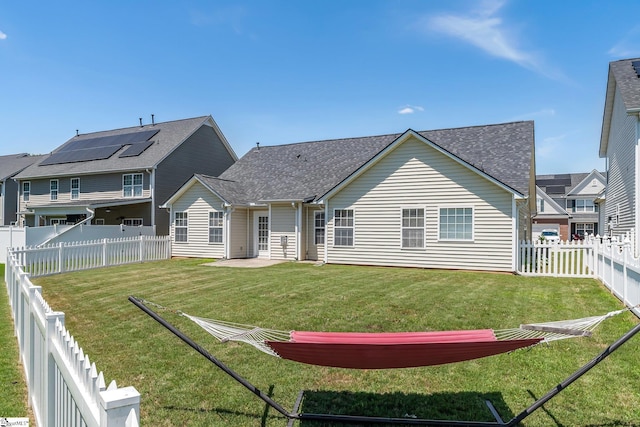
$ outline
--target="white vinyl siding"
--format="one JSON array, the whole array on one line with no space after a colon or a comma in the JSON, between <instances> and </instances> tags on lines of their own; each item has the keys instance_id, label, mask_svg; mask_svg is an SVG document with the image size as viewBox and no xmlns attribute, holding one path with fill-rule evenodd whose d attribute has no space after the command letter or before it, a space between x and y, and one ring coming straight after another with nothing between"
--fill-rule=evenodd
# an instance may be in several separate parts
<instances>
[{"instance_id":1,"label":"white vinyl siding","mask_svg":"<svg viewBox=\"0 0 640 427\"><path fill-rule=\"evenodd\" d=\"M294 260L296 257L296 235L295 231L296 215L296 209L293 209L290 203L281 205L279 204L272 204L270 211L270 219L271 223L270 236L270 259L285 259Z\"/></svg>"},{"instance_id":2,"label":"white vinyl siding","mask_svg":"<svg viewBox=\"0 0 640 427\"><path fill-rule=\"evenodd\" d=\"M249 245L248 236L248 216L249 212L248 209L234 208L231 213L229 221L230 221L229 229L230 229L228 238L230 247L229 250L229 258L244 258L249 256L249 252L251 245Z\"/></svg>"},{"instance_id":3,"label":"white vinyl siding","mask_svg":"<svg viewBox=\"0 0 640 427\"><path fill-rule=\"evenodd\" d=\"M610 216L615 222L616 212L616 206L619 206L620 221L613 230L613 235L618 237L635 227L634 208L636 201L636 187L635 183L636 169L635 164L637 145L636 127L638 122L638 116L627 115L626 110L618 89L616 89L613 106L607 153L609 161L608 182L605 205L605 220L608 224Z\"/></svg>"},{"instance_id":4,"label":"white vinyl siding","mask_svg":"<svg viewBox=\"0 0 640 427\"><path fill-rule=\"evenodd\" d=\"M174 243L172 246L172 254L175 256L181 256L205 258L223 258L225 255L225 249L224 244L209 244L209 216L211 211L219 211L223 201L197 181L177 200L172 207L173 213L184 212L188 213L188 242L184 243L176 243L176 226L175 221L172 221L170 232ZM226 217L223 221L223 227L226 220Z\"/></svg>"},{"instance_id":5,"label":"white vinyl siding","mask_svg":"<svg viewBox=\"0 0 640 427\"><path fill-rule=\"evenodd\" d=\"M355 213L354 248L329 245L327 249L328 263L354 264L505 271L512 271L515 235L513 194L420 141L412 138L401 144L326 202L330 216L327 220L327 240L332 243L334 238L334 210L353 209ZM473 241L459 241L439 240L438 220L440 207L473 207L474 220ZM423 206L425 211L425 248L419 251L408 251L402 248L398 234L401 227L400 209L409 206Z\"/></svg>"}]
</instances>

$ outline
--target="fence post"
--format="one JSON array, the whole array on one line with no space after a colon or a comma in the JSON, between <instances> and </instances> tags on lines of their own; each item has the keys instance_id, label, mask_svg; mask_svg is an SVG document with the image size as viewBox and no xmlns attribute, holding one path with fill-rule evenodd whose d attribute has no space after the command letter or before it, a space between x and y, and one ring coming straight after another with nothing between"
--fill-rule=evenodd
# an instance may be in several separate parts
<instances>
[{"instance_id":1,"label":"fence post","mask_svg":"<svg viewBox=\"0 0 640 427\"><path fill-rule=\"evenodd\" d=\"M45 421L45 426L55 426L55 416L57 408L56 405L55 381L56 369L56 363L52 355L53 340L56 334L56 322L59 321L61 325L64 325L64 312L51 312L45 314L45 357L42 375L43 387L46 397L43 402L42 417Z\"/></svg>"},{"instance_id":2,"label":"fence post","mask_svg":"<svg viewBox=\"0 0 640 427\"><path fill-rule=\"evenodd\" d=\"M103 251L103 260L102 265L103 267L107 266L107 240L105 237L103 240L103 247L102 245Z\"/></svg>"},{"instance_id":3,"label":"fence post","mask_svg":"<svg viewBox=\"0 0 640 427\"><path fill-rule=\"evenodd\" d=\"M144 262L144 237L145 236L141 235L139 237L139 262Z\"/></svg>"},{"instance_id":4,"label":"fence post","mask_svg":"<svg viewBox=\"0 0 640 427\"><path fill-rule=\"evenodd\" d=\"M139 420L139 415L140 395L134 387L130 387L116 388L114 380L105 391L100 392L100 427L124 427L131 424L131 412L134 411L136 420Z\"/></svg>"},{"instance_id":5,"label":"fence post","mask_svg":"<svg viewBox=\"0 0 640 427\"><path fill-rule=\"evenodd\" d=\"M63 243L61 242L59 243L58 244L58 273L60 273L64 272L63 263Z\"/></svg>"}]
</instances>

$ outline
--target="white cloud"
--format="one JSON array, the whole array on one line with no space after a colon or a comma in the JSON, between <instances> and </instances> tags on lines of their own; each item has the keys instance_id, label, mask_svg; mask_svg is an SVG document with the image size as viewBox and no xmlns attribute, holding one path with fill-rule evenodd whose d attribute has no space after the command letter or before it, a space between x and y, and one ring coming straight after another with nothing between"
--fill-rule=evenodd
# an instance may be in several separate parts
<instances>
[{"instance_id":1,"label":"white cloud","mask_svg":"<svg viewBox=\"0 0 640 427\"><path fill-rule=\"evenodd\" d=\"M625 58L636 57L640 55L640 48L638 44L640 40L640 25L636 25L621 39L613 46L609 49L608 54L616 58Z\"/></svg>"},{"instance_id":2,"label":"white cloud","mask_svg":"<svg viewBox=\"0 0 640 427\"><path fill-rule=\"evenodd\" d=\"M416 112L417 111L424 111L424 107L418 106L407 105L398 110L398 114L412 114Z\"/></svg>"},{"instance_id":3,"label":"white cloud","mask_svg":"<svg viewBox=\"0 0 640 427\"><path fill-rule=\"evenodd\" d=\"M8 37L7 36L4 32L0 31L0 40L4 40Z\"/></svg>"},{"instance_id":4,"label":"white cloud","mask_svg":"<svg viewBox=\"0 0 640 427\"><path fill-rule=\"evenodd\" d=\"M477 10L465 15L448 14L432 15L421 22L426 30L438 32L461 40L479 48L489 54L515 63L525 68L553 78L561 77L558 73L545 66L538 56L519 47L516 31L511 29L498 14L506 2L502 0L492 0L482 2Z\"/></svg>"}]
</instances>

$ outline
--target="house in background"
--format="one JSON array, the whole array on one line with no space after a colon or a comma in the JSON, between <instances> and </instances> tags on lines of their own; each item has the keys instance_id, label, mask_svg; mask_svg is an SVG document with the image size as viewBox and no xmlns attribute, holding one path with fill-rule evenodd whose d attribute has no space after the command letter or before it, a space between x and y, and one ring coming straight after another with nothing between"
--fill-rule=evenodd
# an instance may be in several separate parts
<instances>
[{"instance_id":1,"label":"house in background","mask_svg":"<svg viewBox=\"0 0 640 427\"><path fill-rule=\"evenodd\" d=\"M537 208L533 220L532 230L534 240L543 229L553 229L558 230L562 241L578 238L583 238L585 234L604 234L599 217L599 202L603 195L606 185L606 179L603 173L594 170L589 173L557 174L536 176L537 193Z\"/></svg>"},{"instance_id":2,"label":"house in background","mask_svg":"<svg viewBox=\"0 0 640 427\"><path fill-rule=\"evenodd\" d=\"M638 233L640 233L640 209L638 200L640 177L640 147L638 143L640 139L640 58L613 61L609 65L599 155L607 160L607 182L604 217L611 236L621 238L633 231L636 254L640 252Z\"/></svg>"},{"instance_id":3,"label":"house in background","mask_svg":"<svg viewBox=\"0 0 640 427\"><path fill-rule=\"evenodd\" d=\"M19 154L0 156L0 225L11 225L16 224L17 220L18 204L18 184L12 179L15 175L27 167L43 158L43 156L31 155L24 153Z\"/></svg>"},{"instance_id":4,"label":"house in background","mask_svg":"<svg viewBox=\"0 0 640 427\"><path fill-rule=\"evenodd\" d=\"M272 259L317 260L329 263L504 271L515 271L518 240L530 238L530 213L535 210L535 192L534 125L531 121L419 132L411 130L398 134L322 141L254 148L218 177L196 174L163 205L171 209L172 254L179 256L225 258L262 257Z\"/></svg>"},{"instance_id":5,"label":"house in background","mask_svg":"<svg viewBox=\"0 0 640 427\"><path fill-rule=\"evenodd\" d=\"M87 223L102 225L156 226L156 234L165 235L169 233L169 213L158 206L195 173L218 175L237 160L237 156L211 116L193 118L143 125L127 128L76 135L40 161L28 167L16 175L20 190L19 211L21 225L34 226Z\"/></svg>"}]
</instances>

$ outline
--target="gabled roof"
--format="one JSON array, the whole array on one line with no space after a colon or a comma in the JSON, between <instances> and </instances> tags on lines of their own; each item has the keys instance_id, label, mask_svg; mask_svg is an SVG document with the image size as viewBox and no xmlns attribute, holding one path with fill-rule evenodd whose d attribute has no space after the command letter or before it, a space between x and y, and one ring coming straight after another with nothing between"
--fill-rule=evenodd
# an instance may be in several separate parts
<instances>
[{"instance_id":1,"label":"gabled roof","mask_svg":"<svg viewBox=\"0 0 640 427\"><path fill-rule=\"evenodd\" d=\"M152 144L143 147L140 153L131 156L125 153L131 145L124 145L107 158L100 159L47 164L51 163L49 155L39 162L29 167L16 176L20 179L25 179L116 172L154 168L157 165L202 126L209 126L213 128L234 158L235 154L210 115L193 118L145 125L78 135L72 138L51 153L58 156L83 143L87 144L94 140L92 147L104 140L106 144L126 135L131 135L141 132L155 133L149 139Z\"/></svg>"},{"instance_id":2,"label":"gabled roof","mask_svg":"<svg viewBox=\"0 0 640 427\"><path fill-rule=\"evenodd\" d=\"M594 179L600 182L606 188L606 179L605 177L606 173L601 173L594 169L591 173L587 174L579 183L575 185L568 191L567 196L574 196L579 195L582 190L588 186ZM592 188L590 192L589 190L586 194L591 194L595 195L600 194L603 190L598 188L598 191L594 191Z\"/></svg>"},{"instance_id":3,"label":"gabled roof","mask_svg":"<svg viewBox=\"0 0 640 427\"><path fill-rule=\"evenodd\" d=\"M43 159L46 156L38 155L31 155L25 153L17 154L0 156L0 182L12 177L30 165Z\"/></svg>"},{"instance_id":4,"label":"gabled roof","mask_svg":"<svg viewBox=\"0 0 640 427\"><path fill-rule=\"evenodd\" d=\"M547 174L540 175L536 175L536 186L546 193L548 194L552 194L557 197L565 197L569 195L576 195L572 193L582 184L595 178L606 183L605 172L600 172L594 169L591 173L586 173Z\"/></svg>"},{"instance_id":5,"label":"gabled roof","mask_svg":"<svg viewBox=\"0 0 640 427\"><path fill-rule=\"evenodd\" d=\"M243 191L243 196L252 201L311 201L322 196L345 180L404 134L389 134L376 136L319 141L254 148L223 173L218 178L239 184ZM421 136L440 148L445 152L510 188L523 195L527 196L532 163L534 139L533 121L416 132Z\"/></svg>"},{"instance_id":6,"label":"gabled roof","mask_svg":"<svg viewBox=\"0 0 640 427\"><path fill-rule=\"evenodd\" d=\"M613 112L613 105L616 89L618 89L626 110L627 114L636 113L640 112L640 78L632 63L636 61L640 61L640 58L635 58L610 62L609 67L605 100L599 155L602 157L606 157L610 129L611 119Z\"/></svg>"},{"instance_id":7,"label":"gabled roof","mask_svg":"<svg viewBox=\"0 0 640 427\"><path fill-rule=\"evenodd\" d=\"M570 217L569 213L556 202L543 190L540 187L536 186L536 196L544 200L547 205L555 211L550 213L549 211L543 212L537 212L535 216L536 218L549 217Z\"/></svg>"},{"instance_id":8,"label":"gabled roof","mask_svg":"<svg viewBox=\"0 0 640 427\"><path fill-rule=\"evenodd\" d=\"M195 174L184 184L164 203L159 207L163 208L174 203L179 198L190 188L196 183L199 182L227 204L240 205L248 205L255 201L249 199L245 193L243 185L237 182L223 179L202 174Z\"/></svg>"}]
</instances>

